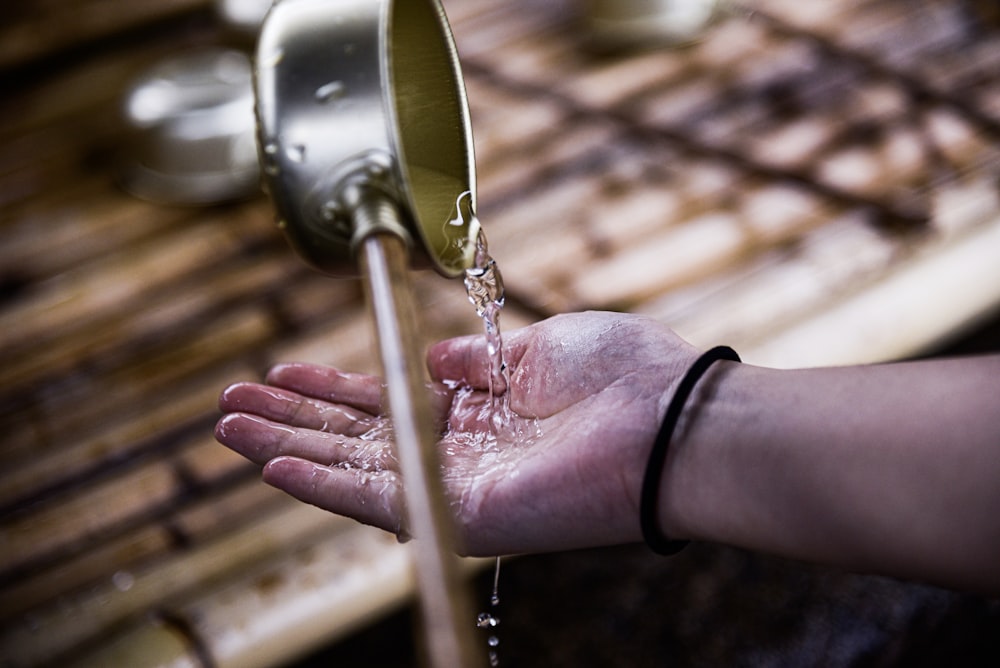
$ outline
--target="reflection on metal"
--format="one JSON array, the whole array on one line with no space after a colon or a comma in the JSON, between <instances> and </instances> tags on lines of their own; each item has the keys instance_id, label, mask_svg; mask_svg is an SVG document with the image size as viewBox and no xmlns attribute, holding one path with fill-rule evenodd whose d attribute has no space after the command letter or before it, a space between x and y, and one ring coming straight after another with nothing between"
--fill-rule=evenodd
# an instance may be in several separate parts
<instances>
[{"instance_id":1,"label":"reflection on metal","mask_svg":"<svg viewBox=\"0 0 1000 668\"><path fill-rule=\"evenodd\" d=\"M251 65L247 55L235 50L209 48L169 59L156 65L133 84L126 96L123 112L131 135L125 158L123 185L133 194L153 201L174 204L210 204L247 197L259 189L259 171L255 145Z\"/></svg>"},{"instance_id":2,"label":"reflection on metal","mask_svg":"<svg viewBox=\"0 0 1000 668\"><path fill-rule=\"evenodd\" d=\"M273 0L216 0L215 5L217 15L223 24L236 32L249 37L256 37L262 23L267 12L273 4Z\"/></svg>"},{"instance_id":3,"label":"reflection on metal","mask_svg":"<svg viewBox=\"0 0 1000 668\"><path fill-rule=\"evenodd\" d=\"M258 142L264 178L290 242L311 265L333 275L354 275L359 261L374 319L407 504L407 533L416 537L413 548L426 652L431 665L441 667L486 665L474 659L472 609L461 582L449 504L445 498L435 448L437 436L426 392L421 349L406 270L411 256L422 258L444 276L458 276L472 263L479 223L456 211L460 199L475 199L474 166L468 108L455 49L443 10L437 0L349 0L333 3L323 0L284 0L268 12L258 44L255 83L258 119Z\"/></svg>"},{"instance_id":4,"label":"reflection on metal","mask_svg":"<svg viewBox=\"0 0 1000 668\"><path fill-rule=\"evenodd\" d=\"M725 0L583 0L585 28L594 48L611 50L637 47L682 44L690 42L700 37L716 16Z\"/></svg>"}]
</instances>

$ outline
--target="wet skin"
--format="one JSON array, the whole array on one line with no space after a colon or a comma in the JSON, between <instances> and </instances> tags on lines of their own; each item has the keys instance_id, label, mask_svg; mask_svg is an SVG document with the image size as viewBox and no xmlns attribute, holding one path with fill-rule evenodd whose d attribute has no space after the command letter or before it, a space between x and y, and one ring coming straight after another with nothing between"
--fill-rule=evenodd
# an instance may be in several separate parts
<instances>
[{"instance_id":1,"label":"wet skin","mask_svg":"<svg viewBox=\"0 0 1000 668\"><path fill-rule=\"evenodd\" d=\"M639 536L637 501L645 455L657 427L665 392L679 369L698 353L664 326L644 318L602 312L554 318L506 336L505 346L511 386L496 389L509 394L510 422L498 438L491 438L485 337L456 338L433 345L427 354L434 408L442 429L439 451L446 489L456 515L465 554L488 555L551 550L637 540ZM219 403L225 414L215 430L219 441L261 465L265 481L309 503L397 533L403 528L402 482L388 443L380 379L309 364L281 364L270 371L265 384L239 383L224 390Z\"/></svg>"}]
</instances>

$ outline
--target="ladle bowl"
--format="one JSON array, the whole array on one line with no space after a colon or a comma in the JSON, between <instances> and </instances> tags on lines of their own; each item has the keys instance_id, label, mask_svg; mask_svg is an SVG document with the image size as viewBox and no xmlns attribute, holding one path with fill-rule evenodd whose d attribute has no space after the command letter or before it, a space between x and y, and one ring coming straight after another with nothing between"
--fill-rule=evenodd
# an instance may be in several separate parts
<instances>
[{"instance_id":1,"label":"ladle bowl","mask_svg":"<svg viewBox=\"0 0 1000 668\"><path fill-rule=\"evenodd\" d=\"M406 238L416 265L429 265L447 277L458 277L473 261L479 224L467 213L475 210L475 169L468 107L455 45L443 10L438 0L283 0L272 7L259 36L255 77L259 141L265 183L279 212L280 222L294 248L313 266L332 275L350 275L356 272L353 255L362 237L374 231L356 229L350 218L361 189L373 189L396 205L400 227L391 231Z\"/></svg>"}]
</instances>

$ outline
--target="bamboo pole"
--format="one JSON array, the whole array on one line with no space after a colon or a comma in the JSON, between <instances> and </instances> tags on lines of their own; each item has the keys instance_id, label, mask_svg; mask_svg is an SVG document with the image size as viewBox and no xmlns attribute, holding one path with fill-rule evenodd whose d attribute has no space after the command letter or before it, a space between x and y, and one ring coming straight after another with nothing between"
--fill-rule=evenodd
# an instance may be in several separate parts
<instances>
[{"instance_id":1,"label":"bamboo pole","mask_svg":"<svg viewBox=\"0 0 1000 668\"><path fill-rule=\"evenodd\" d=\"M171 452L108 479L97 479L68 495L55 495L18 512L0 526L0 540L7 546L0 558L0 575L6 577L62 554L75 552L97 540L116 535L142 521L150 521L165 515L172 509L180 507L193 488L209 486L242 470L253 470L245 459L216 443L209 437L188 444L178 452Z\"/></svg>"},{"instance_id":2,"label":"bamboo pole","mask_svg":"<svg viewBox=\"0 0 1000 668\"><path fill-rule=\"evenodd\" d=\"M1000 243L1000 219L995 216L989 223L977 227L945 246L918 254L878 281L853 295L827 306L808 318L744 347L744 359L755 364L779 367L860 364L898 359L917 354L972 325L983 315L994 311L1000 303L1000 264L997 260Z\"/></svg>"},{"instance_id":3,"label":"bamboo pole","mask_svg":"<svg viewBox=\"0 0 1000 668\"><path fill-rule=\"evenodd\" d=\"M744 261L712 276L714 281L703 281L665 293L637 306L635 311L667 321L681 335L697 345L711 345L721 340L734 345L761 338L787 327L844 294L862 287L878 276L893 270L893 265L917 242L878 235L861 215L849 214L832 217L815 228L806 230L787 247L775 246L768 252L761 252L748 257Z\"/></svg>"},{"instance_id":4,"label":"bamboo pole","mask_svg":"<svg viewBox=\"0 0 1000 668\"><path fill-rule=\"evenodd\" d=\"M13 352L48 341L64 327L77 327L86 322L92 322L132 305L137 306L140 301L187 276L203 271L245 248L247 237L231 225L202 224L195 227L179 230L166 238L156 239L124 249L114 256L102 258L96 263L65 274L47 284L39 293L0 312L0 348ZM18 382L12 373L3 368L4 375L0 381L5 384Z\"/></svg>"},{"instance_id":5,"label":"bamboo pole","mask_svg":"<svg viewBox=\"0 0 1000 668\"><path fill-rule=\"evenodd\" d=\"M165 618L176 621L172 626L154 618L125 630L95 650L84 653L65 665L69 668L94 668L124 664L134 668L164 668L181 665L221 668L266 668L290 663L313 650L336 641L410 600L414 592L411 546L397 544L391 536L368 527L354 526L330 537L308 544L280 559L261 564L233 580L226 581L166 610ZM493 563L486 559L464 559L459 563L464 577ZM177 642L175 629L185 628L184 641Z\"/></svg>"},{"instance_id":6,"label":"bamboo pole","mask_svg":"<svg viewBox=\"0 0 1000 668\"><path fill-rule=\"evenodd\" d=\"M0 527L0 539L6 547L0 559L0 572L9 578L9 573L28 568L49 555L70 551L137 518L158 507L165 507L183 492L175 472L168 463L157 462L92 486L87 492L68 499L54 499L40 507L32 507L30 513L20 514Z\"/></svg>"},{"instance_id":7,"label":"bamboo pole","mask_svg":"<svg viewBox=\"0 0 1000 668\"><path fill-rule=\"evenodd\" d=\"M21 430L8 433L3 455L5 467L0 473L0 507L6 507L60 481L74 479L87 472L97 470L104 462L123 459L140 454L158 437L180 427L205 419L214 413L220 389L233 382L256 377L257 371L240 363L215 371L207 371L199 376L196 383L167 388L159 396L159 400L149 405L138 405L139 410L132 410L133 406L98 409L92 406L83 420L62 425L45 424L33 431L28 424Z\"/></svg>"},{"instance_id":8,"label":"bamboo pole","mask_svg":"<svg viewBox=\"0 0 1000 668\"><path fill-rule=\"evenodd\" d=\"M163 607L200 587L280 554L299 544L341 531L351 521L290 500L283 509L182 554L174 555L149 569L132 573L129 585L121 588L111 580L91 590L64 597L49 606L31 611L28 615L0 631L0 653L11 666L33 666L52 661L86 641L95 639L131 616Z\"/></svg>"},{"instance_id":9,"label":"bamboo pole","mask_svg":"<svg viewBox=\"0 0 1000 668\"><path fill-rule=\"evenodd\" d=\"M91 41L207 6L210 0L181 0L134 3L127 0L86 0L74 3L72 11L64 12L65 4L45 2L33 3L22 8L13 21L5 21L0 32L0 67L12 67Z\"/></svg>"},{"instance_id":10,"label":"bamboo pole","mask_svg":"<svg viewBox=\"0 0 1000 668\"><path fill-rule=\"evenodd\" d=\"M31 419L28 428L46 436L36 442L58 445L59 434L84 426L100 425L110 413L125 417L141 414L145 408L162 400L164 395L172 391L179 391L207 371L221 369L233 363L239 355L247 355L264 346L277 335L280 326L260 305L250 305L230 313L224 313L204 328L180 340L166 342L159 350L149 351L149 358L138 358L123 365L119 364L92 376L72 376L61 380L41 395L38 405L30 406L26 415L13 414L3 417L15 426L19 420ZM4 457L23 456L5 449ZM89 400L99 395L104 403Z\"/></svg>"},{"instance_id":11,"label":"bamboo pole","mask_svg":"<svg viewBox=\"0 0 1000 668\"><path fill-rule=\"evenodd\" d=\"M187 224L192 213L174 209L152 207L147 203L128 198L109 187L106 179L79 177L74 173L72 178L79 178L80 183L70 185L56 184L46 192L44 201L7 209L7 219L0 229L5 241L0 247L0 266L6 274L31 283L40 282L133 246L147 239L167 233L172 228Z\"/></svg>"},{"instance_id":12,"label":"bamboo pole","mask_svg":"<svg viewBox=\"0 0 1000 668\"><path fill-rule=\"evenodd\" d=\"M152 296L141 309L111 309L98 320L75 327L67 327L52 333L48 344L29 357L12 357L6 360L3 376L10 386L37 384L42 379L68 375L80 367L100 368L116 358L126 361L142 356L147 356L166 340L181 341L199 328L211 326L211 321L219 316L220 308L244 302L260 301L273 293L273 285L291 284L290 278L296 273L294 265L279 257L257 259L253 262L230 262L222 274L207 276L204 281L190 288Z\"/></svg>"},{"instance_id":13,"label":"bamboo pole","mask_svg":"<svg viewBox=\"0 0 1000 668\"><path fill-rule=\"evenodd\" d=\"M88 546L86 551L34 574L11 583L0 591L0 618L6 622L22 616L34 609L52 605L60 598L105 584L109 579L120 589L134 579L133 573L143 570L173 554L182 554L188 547L207 544L239 526L252 524L288 503L288 499L280 492L253 479L233 489L206 495L194 505L160 521L144 525L121 536Z\"/></svg>"}]
</instances>

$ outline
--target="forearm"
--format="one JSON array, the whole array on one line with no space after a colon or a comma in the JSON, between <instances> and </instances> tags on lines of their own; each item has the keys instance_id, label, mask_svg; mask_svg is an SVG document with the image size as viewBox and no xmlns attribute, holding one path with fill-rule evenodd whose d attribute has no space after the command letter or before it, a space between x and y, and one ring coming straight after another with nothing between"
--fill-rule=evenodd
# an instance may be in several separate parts
<instances>
[{"instance_id":1,"label":"forearm","mask_svg":"<svg viewBox=\"0 0 1000 668\"><path fill-rule=\"evenodd\" d=\"M666 467L661 504L664 529L679 536L714 541L857 570L916 578L954 586L1000 593L1000 357L862 367L779 371L721 362L694 398Z\"/></svg>"}]
</instances>

